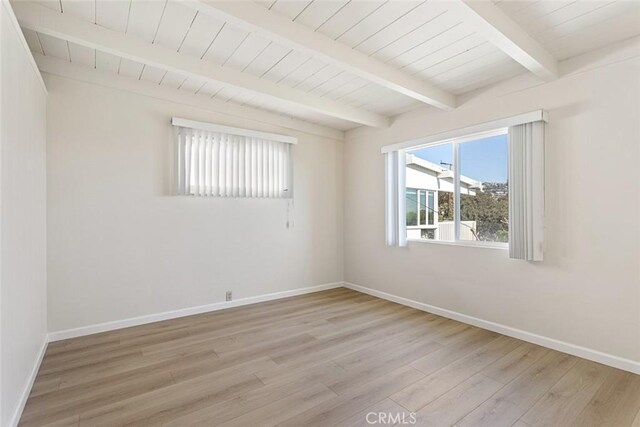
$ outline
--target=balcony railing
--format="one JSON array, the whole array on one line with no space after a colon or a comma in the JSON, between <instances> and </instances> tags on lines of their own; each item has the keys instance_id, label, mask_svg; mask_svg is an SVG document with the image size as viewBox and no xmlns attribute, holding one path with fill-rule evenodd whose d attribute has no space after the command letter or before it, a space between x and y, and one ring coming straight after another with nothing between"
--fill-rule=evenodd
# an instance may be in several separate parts
<instances>
[{"instance_id":1,"label":"balcony railing","mask_svg":"<svg viewBox=\"0 0 640 427\"><path fill-rule=\"evenodd\" d=\"M427 226L407 227L407 239L418 239L422 238L422 229L437 229L437 233L434 237L438 240L447 241L455 241L455 226L453 221L443 221L438 223L437 227L435 226ZM460 234L460 240L477 240L474 234L476 230L476 221L461 221Z\"/></svg>"}]
</instances>

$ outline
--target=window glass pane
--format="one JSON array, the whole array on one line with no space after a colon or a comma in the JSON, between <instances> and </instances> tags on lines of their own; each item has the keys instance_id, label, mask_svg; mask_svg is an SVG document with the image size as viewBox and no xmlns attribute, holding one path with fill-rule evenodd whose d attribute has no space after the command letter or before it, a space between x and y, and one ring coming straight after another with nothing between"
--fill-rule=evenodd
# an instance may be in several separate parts
<instances>
[{"instance_id":1,"label":"window glass pane","mask_svg":"<svg viewBox=\"0 0 640 427\"><path fill-rule=\"evenodd\" d=\"M435 216L435 208L434 199L435 199L433 191L429 191L428 194L428 225L433 225L436 223L434 222Z\"/></svg>"},{"instance_id":2,"label":"window glass pane","mask_svg":"<svg viewBox=\"0 0 640 427\"><path fill-rule=\"evenodd\" d=\"M406 190L406 226L417 226L417 208L418 204L417 199L417 190L408 188Z\"/></svg>"},{"instance_id":3,"label":"window glass pane","mask_svg":"<svg viewBox=\"0 0 640 427\"><path fill-rule=\"evenodd\" d=\"M495 136L466 142L459 143L460 181L460 240L475 240L493 242L508 242L508 155L507 134Z\"/></svg>"},{"instance_id":4,"label":"window glass pane","mask_svg":"<svg viewBox=\"0 0 640 427\"><path fill-rule=\"evenodd\" d=\"M407 152L406 183L407 190L412 189L417 189L419 207L418 208L416 225L407 229L407 238L412 239L445 240L454 240L453 179L453 143L447 143L414 150ZM444 211L440 209L443 205L445 207Z\"/></svg>"}]
</instances>

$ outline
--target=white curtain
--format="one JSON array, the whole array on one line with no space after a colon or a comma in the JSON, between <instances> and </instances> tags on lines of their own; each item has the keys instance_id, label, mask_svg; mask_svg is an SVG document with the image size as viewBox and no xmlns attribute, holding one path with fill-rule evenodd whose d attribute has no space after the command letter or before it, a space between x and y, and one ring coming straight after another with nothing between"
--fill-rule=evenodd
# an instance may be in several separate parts
<instances>
[{"instance_id":1,"label":"white curtain","mask_svg":"<svg viewBox=\"0 0 640 427\"><path fill-rule=\"evenodd\" d=\"M511 258L532 261L543 261L544 202L544 122L539 121L515 126L509 128L509 254Z\"/></svg>"},{"instance_id":2,"label":"white curtain","mask_svg":"<svg viewBox=\"0 0 640 427\"><path fill-rule=\"evenodd\" d=\"M221 197L243 197L292 198L292 190L291 144L287 143L252 137L200 130L183 127L178 127L176 156L177 188L178 194Z\"/></svg>"},{"instance_id":3,"label":"white curtain","mask_svg":"<svg viewBox=\"0 0 640 427\"><path fill-rule=\"evenodd\" d=\"M398 246L403 247L407 245L406 234L406 215L405 196L406 156L404 150L385 152L385 238L387 246Z\"/></svg>"}]
</instances>

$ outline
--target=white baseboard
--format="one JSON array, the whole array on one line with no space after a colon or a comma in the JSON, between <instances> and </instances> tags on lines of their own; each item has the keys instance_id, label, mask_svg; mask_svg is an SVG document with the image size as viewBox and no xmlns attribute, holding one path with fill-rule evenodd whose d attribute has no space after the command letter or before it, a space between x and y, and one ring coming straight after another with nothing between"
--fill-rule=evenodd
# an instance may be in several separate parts
<instances>
[{"instance_id":1,"label":"white baseboard","mask_svg":"<svg viewBox=\"0 0 640 427\"><path fill-rule=\"evenodd\" d=\"M273 300L322 291L334 288L342 287L342 282L337 282L273 293L244 298L233 301L215 303L154 314L108 322L59 331L49 332L49 341L51 342L98 333L135 326L166 320L208 312Z\"/></svg>"},{"instance_id":2,"label":"white baseboard","mask_svg":"<svg viewBox=\"0 0 640 427\"><path fill-rule=\"evenodd\" d=\"M502 334L576 356L640 375L640 362L620 357L584 347L540 335L482 319L401 297L384 292L347 282L344 282L344 287L407 306L423 311L431 313Z\"/></svg>"},{"instance_id":3,"label":"white baseboard","mask_svg":"<svg viewBox=\"0 0 640 427\"><path fill-rule=\"evenodd\" d=\"M47 334L43 342L34 365L31 371L26 384L22 392L18 401L18 405L15 409L9 425L11 427L17 427L34 383L41 364L49 341Z\"/></svg>"}]
</instances>

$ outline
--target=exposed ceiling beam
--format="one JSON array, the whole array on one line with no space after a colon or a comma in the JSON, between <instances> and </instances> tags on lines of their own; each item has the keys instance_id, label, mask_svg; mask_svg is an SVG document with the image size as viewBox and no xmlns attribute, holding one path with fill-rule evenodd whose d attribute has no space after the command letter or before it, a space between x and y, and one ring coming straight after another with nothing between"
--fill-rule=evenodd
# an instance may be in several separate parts
<instances>
[{"instance_id":1,"label":"exposed ceiling beam","mask_svg":"<svg viewBox=\"0 0 640 427\"><path fill-rule=\"evenodd\" d=\"M440 109L449 110L456 108L456 100L453 94L360 52L330 38L269 10L251 1L220 1L186 0L182 4L187 4L201 12L229 22L262 35L292 49L296 49L335 65L367 80Z\"/></svg>"},{"instance_id":2,"label":"exposed ceiling beam","mask_svg":"<svg viewBox=\"0 0 640 427\"><path fill-rule=\"evenodd\" d=\"M173 88L162 86L150 81L139 81L107 71L94 69L37 53L33 53L34 58L40 70L45 73L146 96L211 111L226 116L235 118L231 125L242 126L247 122L259 123L264 126L267 131L280 132L277 127L290 129L297 131L338 140L344 140L344 132L335 129L288 117L261 109L229 103L212 99L204 95L197 95Z\"/></svg>"},{"instance_id":3,"label":"exposed ceiling beam","mask_svg":"<svg viewBox=\"0 0 640 427\"><path fill-rule=\"evenodd\" d=\"M303 108L337 118L368 126L385 127L389 125L388 117L372 112L356 108L263 79L229 68L220 66L186 55L182 55L170 49L143 41L132 36L110 30L80 19L28 2L16 2L12 4L20 26L45 34L145 64L186 76L224 84L263 95L298 108Z\"/></svg>"},{"instance_id":4,"label":"exposed ceiling beam","mask_svg":"<svg viewBox=\"0 0 640 427\"><path fill-rule=\"evenodd\" d=\"M558 66L555 58L549 53L521 27L490 1L466 0L457 0L451 3L453 12L460 14L467 22L472 25L494 45L536 75L546 80L552 80L559 76Z\"/></svg>"}]
</instances>

